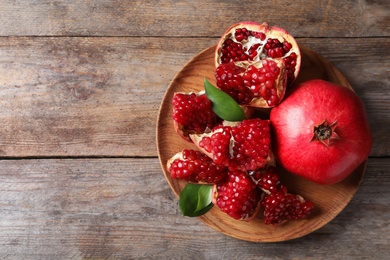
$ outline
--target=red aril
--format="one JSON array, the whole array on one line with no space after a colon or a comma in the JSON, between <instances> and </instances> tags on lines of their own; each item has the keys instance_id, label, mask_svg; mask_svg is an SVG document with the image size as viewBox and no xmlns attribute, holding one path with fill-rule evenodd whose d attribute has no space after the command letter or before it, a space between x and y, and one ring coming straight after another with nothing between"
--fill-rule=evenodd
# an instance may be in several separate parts
<instances>
[{"instance_id":1,"label":"red aril","mask_svg":"<svg viewBox=\"0 0 390 260\"><path fill-rule=\"evenodd\" d=\"M320 184L333 184L341 181L353 172L369 155L372 144L372 138L367 116L362 101L351 89L318 79L307 81L295 87L283 102L272 109L270 116L273 132L273 151L276 158L283 167L290 172Z\"/></svg>"}]
</instances>

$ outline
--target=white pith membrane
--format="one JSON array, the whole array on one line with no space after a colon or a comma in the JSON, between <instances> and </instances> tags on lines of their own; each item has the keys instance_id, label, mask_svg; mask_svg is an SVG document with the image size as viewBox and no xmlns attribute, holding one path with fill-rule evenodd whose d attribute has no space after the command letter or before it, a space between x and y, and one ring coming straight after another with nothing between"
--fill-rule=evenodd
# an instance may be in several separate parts
<instances>
[{"instance_id":1,"label":"white pith membrane","mask_svg":"<svg viewBox=\"0 0 390 260\"><path fill-rule=\"evenodd\" d=\"M242 45L244 54L250 55L249 51L252 46L259 44L259 46L255 49L258 54L255 58L249 62L255 62L265 58L271 58L265 52L264 48L267 43L267 39L277 39L280 43L287 42L293 45L293 46L288 52L284 54L282 58L290 56L290 54L294 52L298 55L301 51L294 49L294 45L291 43L295 43L295 40L292 40L292 36L291 36L285 31L273 30L272 27L268 27L268 24L262 24L261 27L251 28L254 26L242 26L244 25L237 26L231 29L224 39L223 43L228 39L229 39L238 44ZM235 31L239 28L247 28L247 30L252 31L263 33L266 35L265 39L263 40L254 36L250 35L249 34L248 38L241 41L238 41L235 37ZM218 64L222 63L221 62L221 57L222 43L218 50L219 57ZM287 35L289 37L283 37Z\"/></svg>"},{"instance_id":2,"label":"white pith membrane","mask_svg":"<svg viewBox=\"0 0 390 260\"><path fill-rule=\"evenodd\" d=\"M167 161L167 165L166 166L168 170L169 170L172 164L176 159L183 160L184 160L183 157L183 156L182 152L178 152Z\"/></svg>"},{"instance_id":3,"label":"white pith membrane","mask_svg":"<svg viewBox=\"0 0 390 260\"><path fill-rule=\"evenodd\" d=\"M235 37L234 36L235 28L234 31L231 33L230 34L228 38L232 40L234 42L242 45L245 54L249 55L249 52L250 48L256 44L260 44L256 51L261 54L255 57L257 58L251 61L254 62L255 62L267 57L265 53L263 53L263 51L267 38L263 41L260 39L253 36L248 36L248 38L247 40L237 41ZM245 51L244 49L245 47Z\"/></svg>"},{"instance_id":4,"label":"white pith membrane","mask_svg":"<svg viewBox=\"0 0 390 260\"><path fill-rule=\"evenodd\" d=\"M195 94L197 97L201 95L205 94L205 90L202 90L198 92L189 91L191 92L176 92L175 91L174 96L177 94L190 95Z\"/></svg>"},{"instance_id":5,"label":"white pith membrane","mask_svg":"<svg viewBox=\"0 0 390 260\"><path fill-rule=\"evenodd\" d=\"M233 158L234 156L234 147L235 141L233 136L230 132L231 136L229 144L229 154L230 158ZM233 122L227 121L223 121L223 126L229 126L234 127L238 125L240 123L238 122Z\"/></svg>"}]
</instances>

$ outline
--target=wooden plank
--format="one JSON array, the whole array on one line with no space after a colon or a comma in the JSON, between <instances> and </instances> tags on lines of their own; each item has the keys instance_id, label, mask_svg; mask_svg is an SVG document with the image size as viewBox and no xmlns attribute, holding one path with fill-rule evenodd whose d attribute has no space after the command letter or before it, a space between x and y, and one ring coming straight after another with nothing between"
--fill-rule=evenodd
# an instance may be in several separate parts
<instances>
[{"instance_id":1,"label":"wooden plank","mask_svg":"<svg viewBox=\"0 0 390 260\"><path fill-rule=\"evenodd\" d=\"M154 43L148 38L133 39L125 38L2 38L0 45L0 94L1 120L0 155L5 156L78 156L155 156L155 123L160 101L170 81L179 70L192 55L194 50L199 50L212 42L208 40L187 41L185 47L179 45L179 41L156 39Z\"/></svg>"},{"instance_id":2,"label":"wooden plank","mask_svg":"<svg viewBox=\"0 0 390 260\"><path fill-rule=\"evenodd\" d=\"M178 210L177 199L173 194L163 176L157 159L127 159L4 160L0 161L0 213L2 217L0 224L0 258L5 259L75 259L88 258L137 259L141 258L232 259L260 258L265 259L277 258L312 259L385 259L389 256L388 243L390 238L389 175L390 160L384 158L370 159L367 170L360 188L355 196L345 210L327 225L305 237L286 242L258 244L237 240L217 232L195 218L182 217Z\"/></svg>"},{"instance_id":3,"label":"wooden plank","mask_svg":"<svg viewBox=\"0 0 390 260\"><path fill-rule=\"evenodd\" d=\"M349 37L390 36L389 13L390 5L388 1L323 1L319 0L311 1L300 0L289 3L282 1L219 1L206 0L200 3L188 0L182 1L161 1L157 0L145 1L138 0L126 1L91 1L61 0L57 1L28 0L24 1L0 1L0 36L51 36L55 35L68 36L169 36L178 37L201 36L219 36L231 25L236 22L252 20L261 22L265 21L286 29L298 37Z\"/></svg>"},{"instance_id":4,"label":"wooden plank","mask_svg":"<svg viewBox=\"0 0 390 260\"><path fill-rule=\"evenodd\" d=\"M178 71L195 55L202 50L215 44L215 39L205 38L183 39L176 38L70 37L10 37L0 39L0 153L1 157L89 156L156 156L155 133L157 115L161 100L170 82ZM371 156L386 156L390 155L388 126L390 121L389 104L389 53L382 51L390 46L390 39L322 39L302 38L297 41L318 52L328 59L345 74L366 105L373 131L374 145ZM364 51L355 53L356 48Z\"/></svg>"}]
</instances>

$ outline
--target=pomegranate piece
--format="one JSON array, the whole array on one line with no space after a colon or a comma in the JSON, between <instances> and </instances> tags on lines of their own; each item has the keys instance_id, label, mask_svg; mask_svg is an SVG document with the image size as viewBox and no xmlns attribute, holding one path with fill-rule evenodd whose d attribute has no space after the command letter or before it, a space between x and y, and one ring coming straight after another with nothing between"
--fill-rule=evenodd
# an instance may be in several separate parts
<instances>
[{"instance_id":1,"label":"pomegranate piece","mask_svg":"<svg viewBox=\"0 0 390 260\"><path fill-rule=\"evenodd\" d=\"M222 64L218 66L215 73L216 81L216 85L235 99L239 104L252 106L255 107L272 107L278 104L284 98L287 81L285 67L283 61L280 59L264 59L255 63L239 62Z\"/></svg>"},{"instance_id":2,"label":"pomegranate piece","mask_svg":"<svg viewBox=\"0 0 390 260\"><path fill-rule=\"evenodd\" d=\"M231 126L216 126L211 133L204 134L200 135L205 137L201 139L196 138L199 136L190 135L191 139L196 143L194 144L199 144L199 147L217 164L228 166L230 165L231 158L231 154L232 136L231 134L232 128Z\"/></svg>"},{"instance_id":3,"label":"pomegranate piece","mask_svg":"<svg viewBox=\"0 0 390 260\"><path fill-rule=\"evenodd\" d=\"M205 132L207 128L212 129L217 123L219 119L215 114L212 109L212 103L203 92L197 94L195 93L175 93L173 97L172 103L173 107L173 116L174 124L176 132L186 140L190 142L189 134L197 133L201 133Z\"/></svg>"},{"instance_id":4,"label":"pomegranate piece","mask_svg":"<svg viewBox=\"0 0 390 260\"><path fill-rule=\"evenodd\" d=\"M208 156L196 150L184 149L183 151L176 154L169 161L168 159L167 168L170 173L172 178L180 179L195 183L205 183L214 184L218 183L224 179L227 175L227 168L223 166L215 164Z\"/></svg>"},{"instance_id":5,"label":"pomegranate piece","mask_svg":"<svg viewBox=\"0 0 390 260\"><path fill-rule=\"evenodd\" d=\"M270 58L274 59L278 58L282 58L284 61L287 73L287 84L290 85L295 79L299 73L301 62L301 56L298 44L294 38L284 29L274 26L270 26L266 23L258 23L248 21L250 22L242 22L232 25L222 36L217 46L215 54L215 66L217 67L221 64L230 62L245 61L255 62L265 58Z\"/></svg>"},{"instance_id":6,"label":"pomegranate piece","mask_svg":"<svg viewBox=\"0 0 390 260\"><path fill-rule=\"evenodd\" d=\"M311 212L314 207L314 203L304 200L301 196L287 193L285 189L281 189L269 194L265 196L261 203L264 208L264 224L280 224L285 222L289 220L296 220L306 218Z\"/></svg>"},{"instance_id":7,"label":"pomegranate piece","mask_svg":"<svg viewBox=\"0 0 390 260\"><path fill-rule=\"evenodd\" d=\"M241 171L230 171L226 180L220 183L213 186L213 199L212 197L213 204L220 208L224 212L235 219L244 220L248 221L254 217L258 212L260 208L261 192L251 178L245 173Z\"/></svg>"},{"instance_id":8,"label":"pomegranate piece","mask_svg":"<svg viewBox=\"0 0 390 260\"><path fill-rule=\"evenodd\" d=\"M313 202L305 201L302 196L289 193L287 188L281 181L277 169L273 166L268 166L268 167L251 173L252 178L260 189L266 194L261 203L264 208L264 224L280 224L288 221L289 220L295 220L307 217L311 212L314 207Z\"/></svg>"},{"instance_id":9,"label":"pomegranate piece","mask_svg":"<svg viewBox=\"0 0 390 260\"><path fill-rule=\"evenodd\" d=\"M232 135L234 142L232 147L234 160L232 160L229 166L232 169L240 169L244 171L249 171L265 167L270 162L272 154L271 153L271 147L270 130L269 121L258 119L250 119L243 121L235 127L232 128Z\"/></svg>"},{"instance_id":10,"label":"pomegranate piece","mask_svg":"<svg viewBox=\"0 0 390 260\"><path fill-rule=\"evenodd\" d=\"M241 122L215 128L209 133L198 135L190 135L190 137L198 147L218 164L226 166L231 170L252 171L262 168L269 164L273 164L273 155L271 149L270 128L268 120L263 120L256 118L252 119L248 119Z\"/></svg>"}]
</instances>

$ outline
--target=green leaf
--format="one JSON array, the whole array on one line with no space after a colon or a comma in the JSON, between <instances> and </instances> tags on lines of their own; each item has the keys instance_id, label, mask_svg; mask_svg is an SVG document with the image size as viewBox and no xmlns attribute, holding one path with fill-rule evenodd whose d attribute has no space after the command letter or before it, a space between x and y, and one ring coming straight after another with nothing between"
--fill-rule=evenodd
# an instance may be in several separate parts
<instances>
[{"instance_id":1,"label":"green leaf","mask_svg":"<svg viewBox=\"0 0 390 260\"><path fill-rule=\"evenodd\" d=\"M212 185L203 185L188 183L181 193L180 196L179 206L181 211L184 216L194 217L202 215L208 211L214 206L211 202L211 193Z\"/></svg>"},{"instance_id":2,"label":"green leaf","mask_svg":"<svg viewBox=\"0 0 390 260\"><path fill-rule=\"evenodd\" d=\"M212 186L210 185L200 185L198 192L198 203L195 212L201 211L202 209L206 207L212 203Z\"/></svg>"},{"instance_id":3,"label":"green leaf","mask_svg":"<svg viewBox=\"0 0 390 260\"><path fill-rule=\"evenodd\" d=\"M224 120L235 122L236 121L240 121L245 120L246 116L243 110L235 100L228 94L212 85L205 77L204 80L204 86L206 95L212 102L212 109L218 116Z\"/></svg>"}]
</instances>

